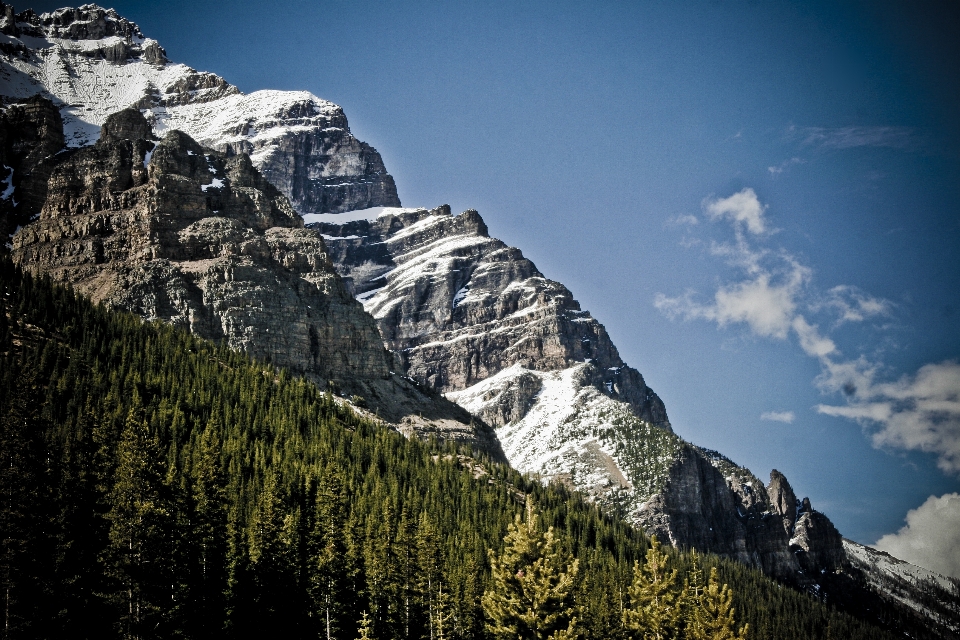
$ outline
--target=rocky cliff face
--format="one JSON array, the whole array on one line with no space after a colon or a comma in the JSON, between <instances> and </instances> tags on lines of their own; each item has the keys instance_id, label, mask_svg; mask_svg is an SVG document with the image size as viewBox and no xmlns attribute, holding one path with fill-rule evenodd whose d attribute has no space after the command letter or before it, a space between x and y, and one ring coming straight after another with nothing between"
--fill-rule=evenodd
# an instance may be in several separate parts
<instances>
[{"instance_id":1,"label":"rocky cliff face","mask_svg":"<svg viewBox=\"0 0 960 640\"><path fill-rule=\"evenodd\" d=\"M332 267L321 236L307 229L286 198L257 171L245 154L230 157L203 147L183 132L171 131L157 142L145 117L136 109L127 109L105 120L98 143L59 155L47 182L47 195L37 220L20 230L13 238L13 258L26 268L65 281L97 301L153 319L161 319L283 367L348 394L362 394L370 409L407 431L433 433L468 441L499 454L494 433L459 407L426 393L393 372L392 357L383 347L375 322L349 293Z\"/></svg>"},{"instance_id":2,"label":"rocky cliff face","mask_svg":"<svg viewBox=\"0 0 960 640\"><path fill-rule=\"evenodd\" d=\"M53 101L63 117L67 144L77 148L97 141L100 126L110 114L131 106L142 110L159 135L178 128L202 144L231 156L247 152L260 172L283 193L299 213L342 211L375 206L399 206L396 187L376 150L352 136L342 108L305 92L260 91L246 96L221 77L170 62L160 44L144 36L137 25L111 11L91 4L38 15L29 10L16 14L10 5L0 4L0 94L7 102L41 94Z\"/></svg>"},{"instance_id":3,"label":"rocky cliff face","mask_svg":"<svg viewBox=\"0 0 960 640\"><path fill-rule=\"evenodd\" d=\"M686 443L672 432L663 404L638 372L623 362L602 325L580 308L567 287L545 278L521 252L489 236L486 225L475 210L453 216L446 206L432 210L383 208L349 214L307 217L325 238L334 266L377 322L387 346L399 355L406 374L439 391L493 426L513 467L569 485L670 543L715 552L765 570L768 575L809 586L815 583L815 571L836 569L843 561L836 551L842 539L824 515L802 508L783 474L772 472L770 487L723 456Z\"/></svg>"},{"instance_id":4,"label":"rocky cliff face","mask_svg":"<svg viewBox=\"0 0 960 640\"><path fill-rule=\"evenodd\" d=\"M38 215L47 195L47 181L56 161L54 156L65 147L60 113L52 103L38 95L20 104L13 105L0 112L0 238L7 239L21 226L26 224Z\"/></svg>"}]
</instances>

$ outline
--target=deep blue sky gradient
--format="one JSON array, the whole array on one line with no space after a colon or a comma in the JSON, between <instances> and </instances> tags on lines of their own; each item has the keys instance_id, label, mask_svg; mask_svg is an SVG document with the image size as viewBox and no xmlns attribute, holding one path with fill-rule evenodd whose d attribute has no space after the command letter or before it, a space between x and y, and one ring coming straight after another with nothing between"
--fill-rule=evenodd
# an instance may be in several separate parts
<instances>
[{"instance_id":1,"label":"deep blue sky gradient","mask_svg":"<svg viewBox=\"0 0 960 640\"><path fill-rule=\"evenodd\" d=\"M777 231L763 242L768 249L786 251L812 270L811 291L847 284L894 303L890 315L829 332L846 357L866 356L885 364L885 380L913 373L924 364L960 358L960 88L957 2L496 2L225 2L160 0L112 5L165 47L172 60L217 73L247 92L265 88L307 90L343 106L356 136L378 148L397 182L403 205L477 208L496 237L521 248L546 276L561 281L608 329L624 357L663 398L677 433L694 442L719 450L765 479L775 466L849 537L867 544L901 527L905 513L931 496L960 490L959 478L938 471L934 454L874 449L858 423L817 414L817 403L842 404L842 399L822 395L813 384L821 368L790 338L755 337L746 326L670 319L653 306L657 293L675 297L692 288L702 302L739 274L707 250L710 242L732 239L730 225L706 219L702 202L753 187ZM899 133L891 146L831 147L805 141L813 128L886 127ZM759 419L767 411L794 411L792 425ZM692 228L668 222L691 214L701 222ZM59 3L39 2L33 8L48 11Z\"/></svg>"}]
</instances>

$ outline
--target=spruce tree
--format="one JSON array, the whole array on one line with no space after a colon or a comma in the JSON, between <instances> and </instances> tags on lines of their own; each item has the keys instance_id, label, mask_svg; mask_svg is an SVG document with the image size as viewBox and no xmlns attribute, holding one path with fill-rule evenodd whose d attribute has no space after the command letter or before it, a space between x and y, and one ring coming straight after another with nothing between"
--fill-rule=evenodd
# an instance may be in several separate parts
<instances>
[{"instance_id":1,"label":"spruce tree","mask_svg":"<svg viewBox=\"0 0 960 640\"><path fill-rule=\"evenodd\" d=\"M432 628L435 632L435 640L448 640L450 633L449 629L450 625L450 621L453 615L449 610L449 593L443 591L443 584L439 583L437 593L435 611L432 622Z\"/></svg>"},{"instance_id":2,"label":"spruce tree","mask_svg":"<svg viewBox=\"0 0 960 640\"><path fill-rule=\"evenodd\" d=\"M545 533L538 530L536 512L528 500L526 523L518 514L508 529L503 553L498 557L493 551L489 551L492 575L492 587L485 591L482 601L487 618L486 628L489 634L498 639L558 640L578 637L577 618L572 596L575 579L578 573L579 561L573 560L564 552L552 527Z\"/></svg>"},{"instance_id":3,"label":"spruce tree","mask_svg":"<svg viewBox=\"0 0 960 640\"><path fill-rule=\"evenodd\" d=\"M343 615L349 596L347 553L345 537L346 515L346 504L342 471L338 466L326 471L318 486L313 527L309 535L308 548L308 576L313 615L320 623L313 626L320 629L320 636L329 640L340 635Z\"/></svg>"},{"instance_id":4,"label":"spruce tree","mask_svg":"<svg viewBox=\"0 0 960 640\"><path fill-rule=\"evenodd\" d=\"M692 609L692 615L687 628L686 637L692 640L745 640L749 630L749 624L736 631L734 617L735 611L732 604L732 590L725 584L720 584L716 566L712 567L708 583L700 595L698 605Z\"/></svg>"},{"instance_id":5,"label":"spruce tree","mask_svg":"<svg viewBox=\"0 0 960 640\"><path fill-rule=\"evenodd\" d=\"M107 517L110 523L109 540L106 558L110 574L118 583L110 598L118 608L122 636L129 638L150 637L162 626L165 610L164 604L169 602L170 573L169 558L170 509L163 483L163 462L156 436L149 433L137 396L130 410L116 452L117 464L109 500L111 507Z\"/></svg>"},{"instance_id":6,"label":"spruce tree","mask_svg":"<svg viewBox=\"0 0 960 640\"><path fill-rule=\"evenodd\" d=\"M372 629L372 621L365 610L359 622L360 626L358 631L359 635L357 640L374 640L374 637Z\"/></svg>"},{"instance_id":7,"label":"spruce tree","mask_svg":"<svg viewBox=\"0 0 960 640\"><path fill-rule=\"evenodd\" d=\"M222 629L225 615L223 595L227 588L227 513L226 484L221 462L221 441L220 432L223 428L219 412L215 411L201 435L196 459L193 468L193 496L195 511L193 538L197 546L199 573L195 582L194 603L199 634L209 638Z\"/></svg>"},{"instance_id":8,"label":"spruce tree","mask_svg":"<svg viewBox=\"0 0 960 640\"><path fill-rule=\"evenodd\" d=\"M628 591L632 605L624 611L623 618L624 626L633 638L646 640L667 640L679 637L683 610L682 593L677 584L677 569L669 570L669 559L658 540L653 535L644 566L635 561L633 572L633 580Z\"/></svg>"}]
</instances>

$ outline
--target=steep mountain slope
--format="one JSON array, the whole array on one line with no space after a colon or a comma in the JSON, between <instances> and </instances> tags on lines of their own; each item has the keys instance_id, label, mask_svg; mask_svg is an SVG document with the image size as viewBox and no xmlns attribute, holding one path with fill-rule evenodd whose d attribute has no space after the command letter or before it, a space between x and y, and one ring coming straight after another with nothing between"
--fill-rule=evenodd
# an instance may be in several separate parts
<instances>
[{"instance_id":1,"label":"steep mountain slope","mask_svg":"<svg viewBox=\"0 0 960 640\"><path fill-rule=\"evenodd\" d=\"M798 503L795 496L774 502L760 480L720 455L691 446L673 434L662 402L634 369L623 362L602 325L580 308L567 287L545 278L521 252L491 237L477 211L468 211L454 217L446 206L431 210L378 208L349 214L350 222L336 215L306 216L323 235L337 270L378 323L387 346L400 355L407 374L442 393L495 427L509 461L519 470L566 483L673 544L713 551L763 569L770 575L806 584L810 582L791 546ZM816 515L828 523L804 545L808 573L839 568L843 555L822 551L840 548L840 537L822 514ZM772 481L777 489L790 487L780 475Z\"/></svg>"},{"instance_id":2,"label":"steep mountain slope","mask_svg":"<svg viewBox=\"0 0 960 640\"><path fill-rule=\"evenodd\" d=\"M94 4L38 15L29 10L16 14L12 6L0 3L0 93L5 101L25 99L39 93L52 100L62 115L67 145L76 148L96 142L100 126L110 114L132 106L142 110L159 135L178 128L204 145L230 155L249 153L255 167L288 197L298 213L344 211L366 207L399 205L395 184L375 149L353 137L341 107L305 92L259 91L246 96L221 77L170 62L157 41L145 37L136 24Z\"/></svg>"},{"instance_id":3,"label":"steep mountain slope","mask_svg":"<svg viewBox=\"0 0 960 640\"><path fill-rule=\"evenodd\" d=\"M960 580L942 575L897 559L884 552L844 539L843 544L846 555L853 567L860 570L867 581L869 589L917 613L945 637L960 637Z\"/></svg>"},{"instance_id":4,"label":"steep mountain slope","mask_svg":"<svg viewBox=\"0 0 960 640\"><path fill-rule=\"evenodd\" d=\"M493 431L447 400L427 394L393 372L392 356L384 349L374 321L344 287L331 265L321 236L307 229L286 198L253 167L246 153L229 157L203 147L181 131L172 131L156 142L149 123L137 109L127 109L106 118L96 144L55 155L39 217L13 236L12 255L25 268L70 283L96 301L152 319L161 319L305 376L320 384L362 397L371 410L409 432L444 433L445 437L472 442L500 456ZM29 103L42 111L43 97Z\"/></svg>"},{"instance_id":5,"label":"steep mountain slope","mask_svg":"<svg viewBox=\"0 0 960 640\"><path fill-rule=\"evenodd\" d=\"M355 638L358 618L372 611L375 638L429 638L429 612L444 606L444 637L456 640L486 639L481 594L496 587L487 562L488 550L500 554L507 528L529 497L539 511L539 526L548 527L578 561L580 580L573 599L583 640L628 640L619 615L635 558L643 561L648 542L638 531L561 488L530 481L506 466L449 443L411 441L351 411L349 406L304 381L164 323L150 323L94 305L71 290L28 276L0 255L0 460L0 532L0 571L6 636L32 638L287 638ZM755 640L893 639L872 620L856 620L736 563L701 554L698 569L714 568L732 589L737 624L748 623ZM671 549L668 561L681 577L694 577L691 554Z\"/></svg>"},{"instance_id":6,"label":"steep mountain slope","mask_svg":"<svg viewBox=\"0 0 960 640\"><path fill-rule=\"evenodd\" d=\"M623 362L601 324L584 312L564 285L547 279L519 251L491 238L476 211L453 217L448 209L382 209L399 203L393 183L376 151L352 137L341 108L306 93L261 91L246 97L220 77L168 62L162 48L114 12L90 5L39 16L0 4L0 95L5 96L0 132L0 208L5 235L25 224L12 243L18 259L33 270L51 272L114 306L165 319L364 398L369 407L404 431L474 442L497 455L500 444L483 422L492 424L516 468L563 482L675 545L715 551L832 599L834 584L822 576L847 575L851 562L832 523L795 496L783 476L773 471L769 486L721 455L686 443L672 432L664 406L639 373ZM108 114L133 105L164 139L157 145L148 126L130 115L107 123ZM327 242L301 228L296 210L318 224ZM376 325L349 298L353 292L376 318ZM377 328L393 355L378 348ZM442 401L441 392L467 410Z\"/></svg>"},{"instance_id":7,"label":"steep mountain slope","mask_svg":"<svg viewBox=\"0 0 960 640\"><path fill-rule=\"evenodd\" d=\"M521 252L491 237L476 210L453 216L447 206L431 210L378 208L338 215L307 215L306 222L323 234L335 269L376 320L387 345L399 355L408 375L437 390L494 426L509 461L519 470L578 489L598 503L678 547L713 551L800 587L819 598L865 616L881 607L889 611L885 622L914 634L950 635L960 612L948 585L933 593L909 577L901 578L899 588L912 593L905 601L886 592L891 583L874 564L860 561L825 515L815 510L807 498L799 499L787 479L774 469L767 484L721 454L689 444L672 432L663 404L638 373L623 362L601 324L580 308L564 285L545 278ZM942 598L943 605L918 607L911 602Z\"/></svg>"}]
</instances>

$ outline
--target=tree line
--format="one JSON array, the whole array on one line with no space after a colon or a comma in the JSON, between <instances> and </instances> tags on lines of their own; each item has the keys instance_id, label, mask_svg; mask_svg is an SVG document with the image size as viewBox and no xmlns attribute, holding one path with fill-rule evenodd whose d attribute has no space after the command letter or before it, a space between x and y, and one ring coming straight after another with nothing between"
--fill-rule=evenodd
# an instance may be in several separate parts
<instances>
[{"instance_id":1,"label":"tree line","mask_svg":"<svg viewBox=\"0 0 960 640\"><path fill-rule=\"evenodd\" d=\"M769 580L757 572L716 557L666 549L560 486L543 486L474 451L450 443L411 440L355 413L339 398L289 374L165 324L107 310L63 287L25 273L0 257L0 585L3 601L3 638L229 638L259 633L304 638L376 639L733 637L697 631L709 622L750 638L884 638L884 632ZM520 610L524 596L533 598L544 621ZM656 633L649 622L662 614Z\"/></svg>"}]
</instances>

